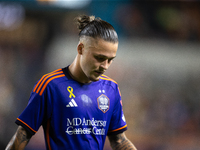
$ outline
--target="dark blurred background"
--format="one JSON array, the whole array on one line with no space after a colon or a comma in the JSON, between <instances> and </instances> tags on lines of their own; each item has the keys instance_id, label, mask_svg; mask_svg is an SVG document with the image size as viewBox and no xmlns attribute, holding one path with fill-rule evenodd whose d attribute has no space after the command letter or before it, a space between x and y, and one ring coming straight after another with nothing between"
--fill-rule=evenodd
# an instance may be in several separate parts
<instances>
[{"instance_id":1,"label":"dark blurred background","mask_svg":"<svg viewBox=\"0 0 200 150\"><path fill-rule=\"evenodd\" d=\"M14 122L26 106L28 102L29 96L35 83L42 75L59 68L67 66L72 62L76 55L76 47L78 43L78 31L74 22L74 18L78 15L82 14L93 15L109 22L114 26L119 35L119 49L115 60L106 74L118 82L121 90L123 102L123 108L128 125L127 137L134 143L139 150L200 150L200 38L200 1L147 1L121 0L67 0L63 1L57 0L46 0L8 1L0 1L0 149L4 149L18 127ZM43 130L41 128L32 139L25 150L44 150ZM106 140L105 150L111 150L108 142Z\"/></svg>"}]
</instances>

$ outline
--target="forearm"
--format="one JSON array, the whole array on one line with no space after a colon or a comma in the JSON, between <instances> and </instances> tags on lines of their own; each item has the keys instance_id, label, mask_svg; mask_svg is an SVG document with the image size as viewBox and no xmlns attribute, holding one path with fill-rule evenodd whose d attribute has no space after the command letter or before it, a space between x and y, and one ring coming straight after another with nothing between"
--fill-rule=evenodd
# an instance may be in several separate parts
<instances>
[{"instance_id":1,"label":"forearm","mask_svg":"<svg viewBox=\"0 0 200 150\"><path fill-rule=\"evenodd\" d=\"M133 142L131 142L127 139L126 139L120 143L117 143L111 146L113 150L137 150L136 147L131 143Z\"/></svg>"},{"instance_id":2,"label":"forearm","mask_svg":"<svg viewBox=\"0 0 200 150\"><path fill-rule=\"evenodd\" d=\"M15 134L10 141L7 146L5 150L24 150L25 147L28 143L31 137L31 136L23 127L19 126Z\"/></svg>"},{"instance_id":3,"label":"forearm","mask_svg":"<svg viewBox=\"0 0 200 150\"><path fill-rule=\"evenodd\" d=\"M113 150L137 150L136 148L129 139L128 140L123 132L122 134L120 134L116 136L110 136L109 138L111 146Z\"/></svg>"}]
</instances>

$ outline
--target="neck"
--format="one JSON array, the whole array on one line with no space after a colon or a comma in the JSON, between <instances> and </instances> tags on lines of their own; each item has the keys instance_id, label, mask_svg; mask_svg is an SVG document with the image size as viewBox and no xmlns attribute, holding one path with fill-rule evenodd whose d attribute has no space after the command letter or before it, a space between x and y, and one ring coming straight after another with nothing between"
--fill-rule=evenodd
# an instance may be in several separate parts
<instances>
[{"instance_id":1,"label":"neck","mask_svg":"<svg viewBox=\"0 0 200 150\"><path fill-rule=\"evenodd\" d=\"M77 55L73 62L69 67L69 72L72 78L77 81L81 83L87 83L91 82L87 77L82 70L80 66L80 63L78 58L79 56Z\"/></svg>"}]
</instances>

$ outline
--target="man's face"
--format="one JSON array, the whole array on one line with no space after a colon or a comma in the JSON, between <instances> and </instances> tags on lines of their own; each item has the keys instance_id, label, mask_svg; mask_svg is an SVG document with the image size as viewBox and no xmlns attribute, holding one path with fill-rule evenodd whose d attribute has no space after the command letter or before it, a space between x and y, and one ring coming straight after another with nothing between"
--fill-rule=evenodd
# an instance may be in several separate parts
<instances>
[{"instance_id":1,"label":"man's face","mask_svg":"<svg viewBox=\"0 0 200 150\"><path fill-rule=\"evenodd\" d=\"M89 39L89 41L85 42L82 49L82 53L80 57L80 65L83 72L89 80L89 82L92 81L97 81L99 80L99 76L103 74L109 67L116 56L116 54L118 47L118 43L113 43L105 41L101 39L96 40L94 39Z\"/></svg>"}]
</instances>

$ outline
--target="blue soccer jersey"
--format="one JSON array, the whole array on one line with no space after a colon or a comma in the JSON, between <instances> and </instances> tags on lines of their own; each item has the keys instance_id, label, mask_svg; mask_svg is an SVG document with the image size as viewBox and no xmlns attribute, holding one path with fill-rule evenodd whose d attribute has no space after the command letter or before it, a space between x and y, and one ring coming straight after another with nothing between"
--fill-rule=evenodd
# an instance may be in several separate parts
<instances>
[{"instance_id":1,"label":"blue soccer jersey","mask_svg":"<svg viewBox=\"0 0 200 150\"><path fill-rule=\"evenodd\" d=\"M104 75L100 76L99 81L83 84L76 81L71 78L68 71L68 67L57 70L43 76L35 85L30 97L28 105L16 121L17 124L22 126L28 130L32 135L35 134L41 125L43 126L46 146L48 150L97 150L103 150L104 142L105 144L106 135L121 133L127 129L127 125L123 114L121 98L120 92L117 84L115 81Z\"/></svg>"}]
</instances>

